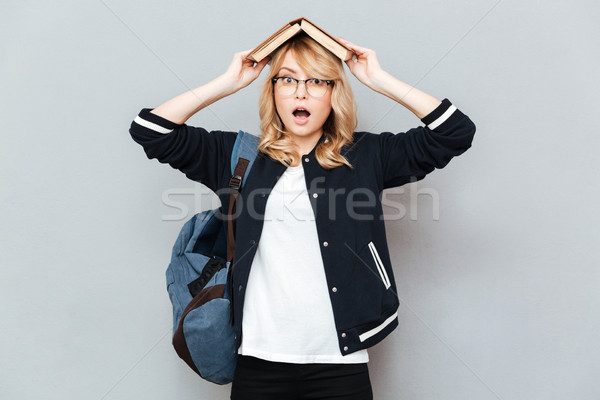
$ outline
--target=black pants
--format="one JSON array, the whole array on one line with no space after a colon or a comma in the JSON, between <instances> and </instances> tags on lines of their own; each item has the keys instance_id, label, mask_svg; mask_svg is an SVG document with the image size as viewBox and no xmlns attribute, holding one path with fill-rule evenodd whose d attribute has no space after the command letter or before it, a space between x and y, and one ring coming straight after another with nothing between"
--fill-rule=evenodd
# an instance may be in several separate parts
<instances>
[{"instance_id":1,"label":"black pants","mask_svg":"<svg viewBox=\"0 0 600 400\"><path fill-rule=\"evenodd\" d=\"M231 399L236 400L357 400L373 400L372 389L366 363L358 364L298 364L266 361L258 358L248 356L238 355L237 364L232 384Z\"/></svg>"}]
</instances>

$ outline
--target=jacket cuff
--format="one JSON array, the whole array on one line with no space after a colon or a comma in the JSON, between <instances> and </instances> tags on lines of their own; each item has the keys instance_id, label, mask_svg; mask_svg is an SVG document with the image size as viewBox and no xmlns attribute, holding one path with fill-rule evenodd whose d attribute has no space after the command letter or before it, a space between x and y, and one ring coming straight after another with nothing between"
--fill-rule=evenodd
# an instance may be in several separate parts
<instances>
[{"instance_id":1,"label":"jacket cuff","mask_svg":"<svg viewBox=\"0 0 600 400\"><path fill-rule=\"evenodd\" d=\"M430 129L434 131L444 131L445 127L453 125L454 120L460 117L461 112L446 98L443 99L441 104L426 116L420 120Z\"/></svg>"},{"instance_id":2,"label":"jacket cuff","mask_svg":"<svg viewBox=\"0 0 600 400\"><path fill-rule=\"evenodd\" d=\"M133 123L139 125L139 126L157 133L166 134L171 132L179 126L179 125L157 115L150 112L154 108L143 108L133 121Z\"/></svg>"}]
</instances>

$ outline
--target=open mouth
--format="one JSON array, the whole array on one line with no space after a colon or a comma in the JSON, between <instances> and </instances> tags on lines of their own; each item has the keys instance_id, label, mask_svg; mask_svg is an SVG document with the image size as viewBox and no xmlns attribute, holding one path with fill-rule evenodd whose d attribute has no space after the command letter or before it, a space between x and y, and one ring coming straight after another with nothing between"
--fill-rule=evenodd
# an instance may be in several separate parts
<instances>
[{"instance_id":1,"label":"open mouth","mask_svg":"<svg viewBox=\"0 0 600 400\"><path fill-rule=\"evenodd\" d=\"M309 111L301 107L297 107L293 112L294 120L297 124L302 125L308 122L310 115L311 115Z\"/></svg>"}]
</instances>

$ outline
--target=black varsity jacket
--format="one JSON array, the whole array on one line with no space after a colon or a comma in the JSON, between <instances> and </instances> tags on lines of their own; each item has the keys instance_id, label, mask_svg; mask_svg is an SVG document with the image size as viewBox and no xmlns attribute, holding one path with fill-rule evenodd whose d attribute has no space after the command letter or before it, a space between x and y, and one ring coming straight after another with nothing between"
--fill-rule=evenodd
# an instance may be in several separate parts
<instances>
[{"instance_id":1,"label":"black varsity jacket","mask_svg":"<svg viewBox=\"0 0 600 400\"><path fill-rule=\"evenodd\" d=\"M475 131L475 124L445 98L438 107L420 121L425 125L399 133L384 132L380 134L355 132L353 144L345 148L343 153L355 169L343 166L328 170L321 168L314 156L315 149L302 156L308 194L315 214L315 219L341 354L345 355L374 345L386 337L398 324L398 297L386 237L380 194L385 189L422 179L434 169L446 166L451 159L470 148ZM188 178L202 183L218 194L224 208L228 206L231 154L237 133L224 131L210 131L184 124L178 125L151 113L152 108L143 108L130 126L131 137L143 147L148 158L155 158L185 173ZM249 172L237 204L235 264L233 287L233 306L236 349L241 344L243 311L246 285L263 226L262 222L269 193L287 167L263 154L259 154Z\"/></svg>"}]
</instances>

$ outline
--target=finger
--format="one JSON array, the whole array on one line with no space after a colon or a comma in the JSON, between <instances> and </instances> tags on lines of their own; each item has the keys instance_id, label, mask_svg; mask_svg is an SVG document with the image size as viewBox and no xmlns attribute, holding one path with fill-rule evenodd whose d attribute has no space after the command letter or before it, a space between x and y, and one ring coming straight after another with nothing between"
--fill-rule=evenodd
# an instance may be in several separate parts
<instances>
[{"instance_id":1,"label":"finger","mask_svg":"<svg viewBox=\"0 0 600 400\"><path fill-rule=\"evenodd\" d=\"M270 60L270 57L266 56L268 57L266 57L258 63L256 65L254 68L258 71L259 75L262 70L267 64Z\"/></svg>"},{"instance_id":2,"label":"finger","mask_svg":"<svg viewBox=\"0 0 600 400\"><path fill-rule=\"evenodd\" d=\"M353 70L355 66L355 62L352 57L351 59L350 59L346 61L345 62L351 72L354 74L354 72Z\"/></svg>"},{"instance_id":3,"label":"finger","mask_svg":"<svg viewBox=\"0 0 600 400\"><path fill-rule=\"evenodd\" d=\"M249 55L254 49L248 49L250 50L246 50L236 53L236 57L238 57L243 60L247 60L247 58Z\"/></svg>"},{"instance_id":4,"label":"finger","mask_svg":"<svg viewBox=\"0 0 600 400\"><path fill-rule=\"evenodd\" d=\"M340 39L345 45L358 54L362 54L368 51L369 49L356 45L353 43L347 40L340 37L337 39Z\"/></svg>"},{"instance_id":5,"label":"finger","mask_svg":"<svg viewBox=\"0 0 600 400\"><path fill-rule=\"evenodd\" d=\"M339 40L344 43L347 44L353 44L353 43L346 39L342 37L338 37L338 41Z\"/></svg>"},{"instance_id":6,"label":"finger","mask_svg":"<svg viewBox=\"0 0 600 400\"><path fill-rule=\"evenodd\" d=\"M236 54L238 54L244 56L246 56L250 54L254 49L250 49L242 51L241 51Z\"/></svg>"},{"instance_id":7,"label":"finger","mask_svg":"<svg viewBox=\"0 0 600 400\"><path fill-rule=\"evenodd\" d=\"M347 47L352 49L356 47L353 43L341 37L338 37L338 41L339 40Z\"/></svg>"}]
</instances>

